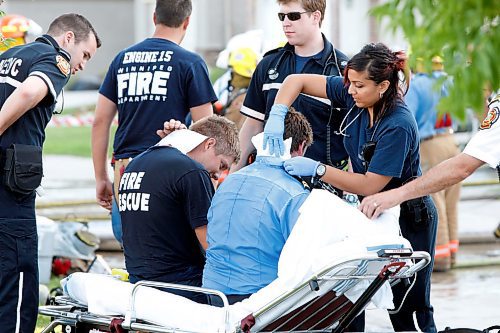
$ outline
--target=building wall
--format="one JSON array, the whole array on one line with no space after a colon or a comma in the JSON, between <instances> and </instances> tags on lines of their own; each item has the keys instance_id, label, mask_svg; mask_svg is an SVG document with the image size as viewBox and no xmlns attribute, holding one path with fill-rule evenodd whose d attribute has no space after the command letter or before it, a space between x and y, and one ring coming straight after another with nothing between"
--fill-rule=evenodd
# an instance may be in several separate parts
<instances>
[{"instance_id":1,"label":"building wall","mask_svg":"<svg viewBox=\"0 0 500 333\"><path fill-rule=\"evenodd\" d=\"M78 75L86 76L95 75L104 75L107 68L113 57L116 53L134 42L134 12L133 1L125 0L86 0L82 1L60 0L12 0L4 2L3 9L7 13L23 15L32 19L40 25L46 31L51 21L56 17L65 13L74 12L82 15L90 20L97 32L103 43L93 59L89 62L85 71Z\"/></svg>"},{"instance_id":2,"label":"building wall","mask_svg":"<svg viewBox=\"0 0 500 333\"><path fill-rule=\"evenodd\" d=\"M6 12L24 15L34 20L46 30L52 19L61 14L69 12L76 12L82 14L92 22L103 42L103 45L81 75L102 75L117 52L134 43L150 36L154 30L152 18L156 0L7 0L2 7ZM277 18L278 6L275 0L193 0L193 12L187 34L182 44L185 48L198 52L203 55L209 64L215 64L215 55L224 48L227 42L233 35L253 29L262 29L266 49L275 47L284 40L281 25ZM327 10L321 31L341 50L348 55L352 55L368 42L381 41L391 46L405 47L405 42L401 35L393 35L368 16L368 8L385 0L327 0Z\"/></svg>"}]
</instances>

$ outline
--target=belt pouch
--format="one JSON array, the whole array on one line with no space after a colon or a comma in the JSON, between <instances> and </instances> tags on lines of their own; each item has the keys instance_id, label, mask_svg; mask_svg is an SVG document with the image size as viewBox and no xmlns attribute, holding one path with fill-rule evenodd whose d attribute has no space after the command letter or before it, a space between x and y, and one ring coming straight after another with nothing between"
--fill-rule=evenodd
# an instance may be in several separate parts
<instances>
[{"instance_id":1,"label":"belt pouch","mask_svg":"<svg viewBox=\"0 0 500 333\"><path fill-rule=\"evenodd\" d=\"M423 197L421 197L406 201L401 204L401 217L409 222L414 230L417 231L424 230L428 228L430 222L430 218L428 209Z\"/></svg>"},{"instance_id":2,"label":"belt pouch","mask_svg":"<svg viewBox=\"0 0 500 333\"><path fill-rule=\"evenodd\" d=\"M43 176L42 155L42 151L41 147L29 145L17 144L12 144L11 147L5 150L4 183L6 188L13 192L26 195L32 193L40 185Z\"/></svg>"}]
</instances>

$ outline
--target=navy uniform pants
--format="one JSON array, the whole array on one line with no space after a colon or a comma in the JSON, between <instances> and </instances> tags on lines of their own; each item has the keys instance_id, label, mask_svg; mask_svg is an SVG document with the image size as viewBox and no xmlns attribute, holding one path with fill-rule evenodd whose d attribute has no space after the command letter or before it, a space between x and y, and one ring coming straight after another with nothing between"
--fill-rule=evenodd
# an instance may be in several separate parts
<instances>
[{"instance_id":1,"label":"navy uniform pants","mask_svg":"<svg viewBox=\"0 0 500 333\"><path fill-rule=\"evenodd\" d=\"M432 271L438 221L436 208L431 198L426 195L417 206L406 210L402 204L400 220L400 225L402 234L411 244L414 251L427 251L430 255L433 261L426 267L417 273L416 281L414 286L408 295L401 310L396 314L390 315L391 322L395 331L416 331L413 319L413 313L415 312L418 325L422 332L437 332L433 316L433 308L430 303L431 275ZM402 282L393 287L394 302L397 309L408 289Z\"/></svg>"},{"instance_id":2,"label":"navy uniform pants","mask_svg":"<svg viewBox=\"0 0 500 333\"><path fill-rule=\"evenodd\" d=\"M37 232L34 206L35 198L35 193L25 196L15 194L7 190L0 183L0 332L19 332L30 333L34 332L37 318L38 302L39 293L38 278Z\"/></svg>"},{"instance_id":3,"label":"navy uniform pants","mask_svg":"<svg viewBox=\"0 0 500 333\"><path fill-rule=\"evenodd\" d=\"M430 293L431 279L438 221L436 208L431 198L427 196L415 201L413 205L402 205L400 220L399 222L402 234L411 244L414 251L425 251L429 253L432 261L427 267L417 273L417 279L412 289L409 293L400 311L396 314L391 314L390 317L393 327L396 332L405 331L416 331L413 318L415 312L418 325L421 331L433 333L437 332L433 317L433 308L430 303ZM399 283L392 288L396 308L398 308L409 287L402 283ZM365 328L365 314L363 311L349 326L346 331L349 332L362 332Z\"/></svg>"}]
</instances>

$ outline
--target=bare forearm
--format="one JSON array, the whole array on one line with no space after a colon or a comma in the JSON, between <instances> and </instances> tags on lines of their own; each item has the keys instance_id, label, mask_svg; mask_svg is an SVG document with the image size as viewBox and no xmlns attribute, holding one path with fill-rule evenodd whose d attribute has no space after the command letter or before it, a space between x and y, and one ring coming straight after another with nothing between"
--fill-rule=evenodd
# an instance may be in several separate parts
<instances>
[{"instance_id":1,"label":"bare forearm","mask_svg":"<svg viewBox=\"0 0 500 333\"><path fill-rule=\"evenodd\" d=\"M325 98L327 97L326 88L326 79L324 75L306 74L294 74L289 76L285 79L276 96L275 100L275 104L283 104L289 106L293 103L300 93L304 93L310 95Z\"/></svg>"},{"instance_id":2,"label":"bare forearm","mask_svg":"<svg viewBox=\"0 0 500 333\"><path fill-rule=\"evenodd\" d=\"M108 179L107 168L106 169L108 147L109 143L110 128L101 123L94 123L91 136L92 142L92 156L94 168L95 177L97 181Z\"/></svg>"},{"instance_id":3,"label":"bare forearm","mask_svg":"<svg viewBox=\"0 0 500 333\"><path fill-rule=\"evenodd\" d=\"M391 177L383 176L371 173L361 174L343 171L332 167L327 167L327 173L322 177L322 181L326 182L344 191L365 196L379 192L390 181Z\"/></svg>"},{"instance_id":4,"label":"bare forearm","mask_svg":"<svg viewBox=\"0 0 500 333\"><path fill-rule=\"evenodd\" d=\"M205 251L208 247L207 238L206 236L207 234L207 229L206 224L205 226L199 227L195 229L195 233L201 246Z\"/></svg>"},{"instance_id":5,"label":"bare forearm","mask_svg":"<svg viewBox=\"0 0 500 333\"><path fill-rule=\"evenodd\" d=\"M423 196L440 191L461 181L466 178L479 167L485 163L473 157L462 153L454 157L443 162L432 168L422 176L411 182L401 187L388 191L369 196L364 199L360 205L360 209L368 218L376 218L387 209L398 205L405 201Z\"/></svg>"},{"instance_id":6,"label":"bare forearm","mask_svg":"<svg viewBox=\"0 0 500 333\"><path fill-rule=\"evenodd\" d=\"M110 100L103 95L99 94L95 112L95 119L92 128L91 140L92 142L92 155L96 180L97 182L109 180L106 166L111 124L112 124L113 120L117 113L116 105Z\"/></svg>"},{"instance_id":7,"label":"bare forearm","mask_svg":"<svg viewBox=\"0 0 500 333\"><path fill-rule=\"evenodd\" d=\"M193 121L194 122L195 122L207 116L209 116L213 115L213 108L211 103L207 103L196 107L192 107L190 110Z\"/></svg>"},{"instance_id":8,"label":"bare forearm","mask_svg":"<svg viewBox=\"0 0 500 333\"><path fill-rule=\"evenodd\" d=\"M463 153L447 160L430 169L427 173L415 180L397 190L399 193L395 193L402 202L411 199L434 193L440 191L465 179L484 163L481 161Z\"/></svg>"},{"instance_id":9,"label":"bare forearm","mask_svg":"<svg viewBox=\"0 0 500 333\"><path fill-rule=\"evenodd\" d=\"M283 104L289 106L292 104L299 95L303 89L303 82L299 76L295 75L290 75L285 79L276 96L274 103L277 104Z\"/></svg>"}]
</instances>

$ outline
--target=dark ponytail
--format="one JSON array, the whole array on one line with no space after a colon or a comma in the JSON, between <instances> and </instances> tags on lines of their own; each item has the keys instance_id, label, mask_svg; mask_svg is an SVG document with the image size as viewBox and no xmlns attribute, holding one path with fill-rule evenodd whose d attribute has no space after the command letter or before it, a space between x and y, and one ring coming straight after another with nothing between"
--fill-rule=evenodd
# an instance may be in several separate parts
<instances>
[{"instance_id":1,"label":"dark ponytail","mask_svg":"<svg viewBox=\"0 0 500 333\"><path fill-rule=\"evenodd\" d=\"M404 51L399 51L393 52L388 47L381 43L372 43L364 46L363 49L349 60L345 69L344 82L347 85L351 84L348 78L348 70L351 69L358 72L362 72L366 71L368 78L378 84L386 80L390 83L388 88L380 100L375 103L374 108L374 118L378 119L392 110L397 103L402 100L408 89L410 77L407 65L407 57Z\"/></svg>"}]
</instances>

